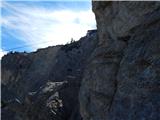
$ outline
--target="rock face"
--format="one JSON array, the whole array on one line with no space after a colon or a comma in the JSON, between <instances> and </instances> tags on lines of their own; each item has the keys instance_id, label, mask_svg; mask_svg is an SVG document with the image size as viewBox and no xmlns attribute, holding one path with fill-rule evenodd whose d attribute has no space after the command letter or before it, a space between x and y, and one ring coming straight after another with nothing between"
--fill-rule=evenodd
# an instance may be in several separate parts
<instances>
[{"instance_id":1,"label":"rock face","mask_svg":"<svg viewBox=\"0 0 160 120\"><path fill-rule=\"evenodd\" d=\"M79 109L79 104L78 97L79 89L84 69L87 62L87 59L97 44L96 31L94 33L81 38L78 42L73 42L69 44L62 46L49 47L44 49L41 49L35 52L31 53L10 53L2 58L2 120L63 120L81 120Z\"/></svg>"},{"instance_id":2,"label":"rock face","mask_svg":"<svg viewBox=\"0 0 160 120\"><path fill-rule=\"evenodd\" d=\"M160 52L160 2L110 2L112 1L104 2L100 2L96 1L92 3L94 12L96 16L98 35L98 45L91 55L89 59L89 63L86 68L84 74L85 72L81 85L79 97L80 103L80 110L83 120L160 120Z\"/></svg>"},{"instance_id":3,"label":"rock face","mask_svg":"<svg viewBox=\"0 0 160 120\"><path fill-rule=\"evenodd\" d=\"M5 120L82 120L160 120L160 2L132 2L106 1L96 2L92 2L92 3L97 23L97 30L89 31L88 32L86 37L81 38L81 40L64 46L57 46L39 50L33 53L11 53L2 58L2 119Z\"/></svg>"}]
</instances>

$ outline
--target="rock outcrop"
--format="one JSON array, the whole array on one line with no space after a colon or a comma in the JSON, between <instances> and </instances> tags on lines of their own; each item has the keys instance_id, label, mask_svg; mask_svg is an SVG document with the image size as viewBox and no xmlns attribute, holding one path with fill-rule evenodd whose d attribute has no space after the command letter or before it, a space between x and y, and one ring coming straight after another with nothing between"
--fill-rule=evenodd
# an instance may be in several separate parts
<instances>
[{"instance_id":1,"label":"rock outcrop","mask_svg":"<svg viewBox=\"0 0 160 120\"><path fill-rule=\"evenodd\" d=\"M98 37L98 46L94 51L89 59L89 63L86 68L84 73L85 73L80 90L79 101L80 99L80 109L83 120L160 120L160 75L159 77L160 71L160 2L121 2L103 1L99 2L95 0L92 4L93 6L93 10L96 16Z\"/></svg>"},{"instance_id":2,"label":"rock outcrop","mask_svg":"<svg viewBox=\"0 0 160 120\"><path fill-rule=\"evenodd\" d=\"M112 1L92 1L93 10L95 14L97 23L97 30L88 31L87 35L76 42L62 46L49 47L45 49L41 49L32 53L11 53L3 57L2 62L2 119L5 120L85 120L160 120L160 2L137 2L132 1L128 2Z\"/></svg>"},{"instance_id":3,"label":"rock outcrop","mask_svg":"<svg viewBox=\"0 0 160 120\"><path fill-rule=\"evenodd\" d=\"M50 47L43 49L39 49L38 51L30 53L10 53L6 55L2 58L2 104L3 102L2 111L2 119L5 120L54 120L52 119L59 120L81 120L79 109L79 104L78 97L79 89L84 69L86 65L88 58L93 50L97 44L96 32L81 38L78 42L73 42L69 44Z\"/></svg>"}]
</instances>

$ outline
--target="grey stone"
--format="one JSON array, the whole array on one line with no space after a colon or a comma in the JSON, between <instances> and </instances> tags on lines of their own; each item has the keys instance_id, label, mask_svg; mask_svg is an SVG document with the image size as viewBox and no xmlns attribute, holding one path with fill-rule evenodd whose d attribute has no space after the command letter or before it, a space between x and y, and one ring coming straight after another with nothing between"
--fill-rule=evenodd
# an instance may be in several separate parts
<instances>
[{"instance_id":1,"label":"grey stone","mask_svg":"<svg viewBox=\"0 0 160 120\"><path fill-rule=\"evenodd\" d=\"M97 44L96 32L90 34L90 36L86 36L82 37L79 41L70 43L63 46L62 45L50 47L44 49L40 49L35 52L29 53L10 53L6 55L2 58L2 101L7 104L2 110L2 118L6 120L54 120L52 119L59 120L81 120L81 116L79 110L79 104L78 97L79 89L83 73L84 68L87 63L87 59ZM22 105L16 102L7 102L15 100L16 98L22 102ZM9 109L13 107L15 109Z\"/></svg>"},{"instance_id":2,"label":"grey stone","mask_svg":"<svg viewBox=\"0 0 160 120\"><path fill-rule=\"evenodd\" d=\"M114 1L116 2L108 1L93 1L92 3L94 12L96 16L98 36L99 43L97 48L93 52L89 60L90 61L85 70L85 72L81 86L79 95L80 105L80 110L83 120L159 120L160 118L159 111L160 113L160 80L160 71L159 69L160 63L160 2L124 2Z\"/></svg>"}]
</instances>

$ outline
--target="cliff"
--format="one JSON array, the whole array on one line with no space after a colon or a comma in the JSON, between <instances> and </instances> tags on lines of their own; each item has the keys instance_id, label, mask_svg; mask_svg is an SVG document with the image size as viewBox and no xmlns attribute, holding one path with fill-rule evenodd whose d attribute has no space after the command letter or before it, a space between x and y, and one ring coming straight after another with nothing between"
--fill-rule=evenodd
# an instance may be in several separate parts
<instances>
[{"instance_id":1,"label":"cliff","mask_svg":"<svg viewBox=\"0 0 160 120\"><path fill-rule=\"evenodd\" d=\"M49 47L32 53L11 53L3 57L2 62L2 119L9 120L83 120L160 120L160 39L160 2L142 2L98 1L94 1L92 4L93 12L95 13L97 24L97 30L89 31L87 35L76 42L62 46Z\"/></svg>"},{"instance_id":2,"label":"cliff","mask_svg":"<svg viewBox=\"0 0 160 120\"><path fill-rule=\"evenodd\" d=\"M78 42L73 42L69 44L50 47L44 49L40 49L35 52L29 53L10 53L6 55L2 58L2 101L3 105L2 110L2 119L5 120L49 120L53 119L60 120L81 120L79 109L78 93L84 69L87 62L88 57L91 53L97 44L96 32L81 38Z\"/></svg>"},{"instance_id":3,"label":"cliff","mask_svg":"<svg viewBox=\"0 0 160 120\"><path fill-rule=\"evenodd\" d=\"M160 116L159 111L160 113L160 75L159 77L160 71L160 3L158 2L113 2L110 1L106 2L96 2L96 1L92 3L94 14L95 12L96 17L98 34L98 46L94 51L89 59L90 61L85 70L83 79L80 91L80 109L83 120L159 120Z\"/></svg>"}]
</instances>

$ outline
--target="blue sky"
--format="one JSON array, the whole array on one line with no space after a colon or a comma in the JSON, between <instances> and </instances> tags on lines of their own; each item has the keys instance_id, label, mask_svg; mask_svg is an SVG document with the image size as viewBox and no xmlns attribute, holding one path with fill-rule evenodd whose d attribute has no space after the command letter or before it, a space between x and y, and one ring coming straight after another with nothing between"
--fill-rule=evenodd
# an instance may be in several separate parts
<instances>
[{"instance_id":1,"label":"blue sky","mask_svg":"<svg viewBox=\"0 0 160 120\"><path fill-rule=\"evenodd\" d=\"M22 0L18 1L11 0L9 1L5 1L1 2L1 21L0 19L1 25L1 57L5 53L12 50L15 51L25 51L29 52L34 51L39 48L44 48L50 46L61 44L65 44L72 39L77 40L86 34L87 30L96 28L95 17L91 9L91 0L61 0L57 1L53 0L46 0L41 1L35 0L34 1L28 0L27 2ZM17 47L19 49L12 49Z\"/></svg>"}]
</instances>

